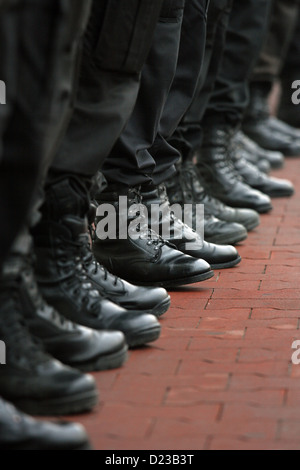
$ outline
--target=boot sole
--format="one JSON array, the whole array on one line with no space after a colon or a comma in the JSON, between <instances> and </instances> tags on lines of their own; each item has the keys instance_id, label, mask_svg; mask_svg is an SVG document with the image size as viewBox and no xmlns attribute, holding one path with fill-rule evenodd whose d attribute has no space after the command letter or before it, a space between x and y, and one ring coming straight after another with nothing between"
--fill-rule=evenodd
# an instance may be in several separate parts
<instances>
[{"instance_id":1,"label":"boot sole","mask_svg":"<svg viewBox=\"0 0 300 470\"><path fill-rule=\"evenodd\" d=\"M263 204L259 206L252 206L248 204L244 203L245 204L239 205L238 206L237 201L232 201L224 199L221 199L221 197L219 197L224 203L232 207L240 209L243 208L247 208L252 209L259 213L260 214L264 214L269 212L273 210L273 206L270 204Z\"/></svg>"},{"instance_id":2,"label":"boot sole","mask_svg":"<svg viewBox=\"0 0 300 470\"><path fill-rule=\"evenodd\" d=\"M123 348L116 352L97 358L92 361L85 364L79 363L74 363L66 364L71 367L75 368L83 372L96 372L103 371L120 368L125 364L128 359L128 347L126 344Z\"/></svg>"},{"instance_id":3,"label":"boot sole","mask_svg":"<svg viewBox=\"0 0 300 470\"><path fill-rule=\"evenodd\" d=\"M169 309L171 305L171 301L170 297L169 297L153 308L152 310L145 308L141 310L134 310L137 312L141 314L145 313L145 312L149 313L153 315L157 318L159 318L165 314ZM153 287L155 287L154 283L150 285ZM128 309L128 307L125 306L123 307ZM122 304L118 304L121 305L122 307ZM136 282L135 285L137 285Z\"/></svg>"},{"instance_id":4,"label":"boot sole","mask_svg":"<svg viewBox=\"0 0 300 470\"><path fill-rule=\"evenodd\" d=\"M81 445L65 447L65 448L61 447L58 449L59 448L50 444L47 445L46 443L43 445L39 443L29 442L25 442L27 443L7 446L5 447L0 446L0 451L3 450L25 450L56 450L77 451L90 451L94 450L91 444L90 443L86 443Z\"/></svg>"},{"instance_id":5,"label":"boot sole","mask_svg":"<svg viewBox=\"0 0 300 470\"><path fill-rule=\"evenodd\" d=\"M299 158L300 155L294 152L290 151L286 150L288 151L282 151L282 153L283 153L285 157L293 158L297 159L295 158Z\"/></svg>"},{"instance_id":6,"label":"boot sole","mask_svg":"<svg viewBox=\"0 0 300 470\"><path fill-rule=\"evenodd\" d=\"M234 260L230 262L218 264L211 264L212 269L216 270L221 269L227 269L232 268L236 266L240 263L242 259L240 255L239 257Z\"/></svg>"},{"instance_id":7,"label":"boot sole","mask_svg":"<svg viewBox=\"0 0 300 470\"><path fill-rule=\"evenodd\" d=\"M231 236L227 235L227 236L212 237L210 238L205 236L205 240L208 242L215 244L224 245L235 245L244 241L248 238L248 234L243 233L239 236L236 235L238 234L232 234Z\"/></svg>"},{"instance_id":8,"label":"boot sole","mask_svg":"<svg viewBox=\"0 0 300 470\"><path fill-rule=\"evenodd\" d=\"M164 281L143 283L136 280L132 281L127 281L136 285L145 286L159 287L170 288L175 287L192 284L205 281L210 279L214 276L214 272L212 270L205 273L204 273L180 279Z\"/></svg>"},{"instance_id":9,"label":"boot sole","mask_svg":"<svg viewBox=\"0 0 300 470\"><path fill-rule=\"evenodd\" d=\"M288 191L276 192L272 193L271 191L267 193L271 198L277 198L292 197L295 193L295 191Z\"/></svg>"},{"instance_id":10,"label":"boot sole","mask_svg":"<svg viewBox=\"0 0 300 470\"><path fill-rule=\"evenodd\" d=\"M238 220L226 220L226 219L219 216L220 219L225 221L226 222L231 223L235 223L243 225L247 231L248 232L249 232L253 230L259 226L261 222L259 218L254 220L253 218L244 221ZM207 241L209 241L208 238ZM228 243L231 244L233 243Z\"/></svg>"},{"instance_id":11,"label":"boot sole","mask_svg":"<svg viewBox=\"0 0 300 470\"><path fill-rule=\"evenodd\" d=\"M272 170L274 170L283 169L285 165L284 166L284 161L282 162L274 163L276 162L271 162L271 161L267 159L270 164Z\"/></svg>"},{"instance_id":12,"label":"boot sole","mask_svg":"<svg viewBox=\"0 0 300 470\"><path fill-rule=\"evenodd\" d=\"M271 205L266 205L262 206L259 207L253 208L255 210L259 213L261 214L265 214L271 212L273 210L273 206Z\"/></svg>"},{"instance_id":13,"label":"boot sole","mask_svg":"<svg viewBox=\"0 0 300 470\"><path fill-rule=\"evenodd\" d=\"M248 221L243 222L239 222L242 223L248 232L250 232L257 228L259 226L260 226L261 221L259 220L257 221L252 221L246 222Z\"/></svg>"},{"instance_id":14,"label":"boot sole","mask_svg":"<svg viewBox=\"0 0 300 470\"><path fill-rule=\"evenodd\" d=\"M130 335L126 335L126 340L128 344L129 348L135 348L143 346L149 343L151 343L159 339L161 332L161 327L160 325L156 325L141 331L139 331L131 332Z\"/></svg>"},{"instance_id":15,"label":"boot sole","mask_svg":"<svg viewBox=\"0 0 300 470\"><path fill-rule=\"evenodd\" d=\"M43 401L29 399L13 400L14 405L22 411L30 415L37 416L51 416L74 415L89 412L99 403L99 396L98 391L95 389L71 396L64 396L59 398L44 400Z\"/></svg>"},{"instance_id":16,"label":"boot sole","mask_svg":"<svg viewBox=\"0 0 300 470\"><path fill-rule=\"evenodd\" d=\"M171 305L171 299L170 297L166 299L154 308L150 313L158 318L159 318L166 313L169 309Z\"/></svg>"},{"instance_id":17,"label":"boot sole","mask_svg":"<svg viewBox=\"0 0 300 470\"><path fill-rule=\"evenodd\" d=\"M252 206L254 207L247 206L249 209L253 209L254 210L260 214L265 214L270 212L273 210L273 206L270 204L264 204L266 205L256 206ZM243 208L247 207L244 205L242 206L234 206L237 208Z\"/></svg>"}]
</instances>

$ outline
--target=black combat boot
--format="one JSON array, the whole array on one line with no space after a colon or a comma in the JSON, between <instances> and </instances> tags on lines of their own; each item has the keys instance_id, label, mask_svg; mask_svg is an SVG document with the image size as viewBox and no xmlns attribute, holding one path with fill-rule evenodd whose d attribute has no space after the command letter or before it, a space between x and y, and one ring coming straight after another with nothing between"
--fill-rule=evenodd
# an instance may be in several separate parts
<instances>
[{"instance_id":1,"label":"black combat boot","mask_svg":"<svg viewBox=\"0 0 300 470\"><path fill-rule=\"evenodd\" d=\"M286 197L291 197L295 191L291 182L287 180L268 176L260 171L256 166L249 162L244 157L243 152L240 151L239 146L234 143L233 140L230 154L235 168L243 179L245 183L254 188L273 198Z\"/></svg>"},{"instance_id":2,"label":"black combat boot","mask_svg":"<svg viewBox=\"0 0 300 470\"><path fill-rule=\"evenodd\" d=\"M140 188L131 188L124 185L116 185L110 184L106 190L97 195L98 209L96 223L96 237L93 244L93 250L97 260L110 271L136 285L172 287L200 282L211 278L214 274L209 264L201 259L196 259L181 252L173 245L165 241L150 229L143 210ZM117 220L114 228L105 234L103 228L106 223L104 216L105 208L108 203L112 209L112 217L116 214ZM137 229L132 237L130 227L135 224L137 219Z\"/></svg>"},{"instance_id":3,"label":"black combat boot","mask_svg":"<svg viewBox=\"0 0 300 470\"><path fill-rule=\"evenodd\" d=\"M269 89L265 84L253 83L251 87L251 96L250 103L244 118L243 127L244 132L261 147L265 149L282 152L286 156L300 156L300 131L292 127L275 117L271 116L270 110L268 105Z\"/></svg>"},{"instance_id":4,"label":"black combat boot","mask_svg":"<svg viewBox=\"0 0 300 470\"><path fill-rule=\"evenodd\" d=\"M130 283L119 277L112 274L103 266L97 261L91 248L89 239L86 244L82 244L82 261L86 271L87 277L94 287L108 299L123 308L137 312L148 312L159 318L170 309L171 302L171 298L165 289L157 287L155 288L138 286ZM95 231L93 237L95 240Z\"/></svg>"},{"instance_id":5,"label":"black combat boot","mask_svg":"<svg viewBox=\"0 0 300 470\"><path fill-rule=\"evenodd\" d=\"M144 312L146 311L157 317L160 317L169 310L171 303L171 299L169 294L164 288L156 287L143 287L132 284L117 276L112 274L103 266L97 261L91 248L90 237L86 234L82 234L80 238L82 242L81 247L81 252L82 262L86 270L88 278L96 289L114 303L128 310ZM92 240L96 240L95 223L97 206L92 202L89 217L89 229Z\"/></svg>"},{"instance_id":6,"label":"black combat boot","mask_svg":"<svg viewBox=\"0 0 300 470\"><path fill-rule=\"evenodd\" d=\"M12 405L0 398L0 450L4 451L27 450L49 450L47 451L58 450L70 451L77 450L91 450L91 444L84 428L78 424L66 423L58 422L58 423L36 420L18 410Z\"/></svg>"},{"instance_id":7,"label":"black combat boot","mask_svg":"<svg viewBox=\"0 0 300 470\"><path fill-rule=\"evenodd\" d=\"M76 323L97 330L117 330L123 332L129 347L137 347L156 340L160 337L161 327L154 315L127 310L112 302L95 287L95 283L91 282L90 276L83 259L82 245L87 242L88 223L85 215L89 209L89 201L85 187L75 178L62 177L46 187L45 202L42 208L42 220L33 230L36 261L36 275L41 292L46 301L65 317Z\"/></svg>"},{"instance_id":8,"label":"black combat boot","mask_svg":"<svg viewBox=\"0 0 300 470\"><path fill-rule=\"evenodd\" d=\"M0 365L0 396L12 402L23 411L33 415L61 415L74 414L89 411L98 403L98 394L94 379L90 376L64 365L44 352L43 346L33 338L27 329L23 315L25 299L23 294L22 281L19 270L19 264L9 260L5 264L2 272L0 286L0 337L6 346L6 365Z\"/></svg>"},{"instance_id":9,"label":"black combat boot","mask_svg":"<svg viewBox=\"0 0 300 470\"><path fill-rule=\"evenodd\" d=\"M236 208L248 208L256 210L259 213L265 213L272 210L272 205L269 197L259 191L255 190L245 183L235 168L231 158L230 151L235 130L228 126L218 127L205 128L201 151L197 154L197 166L205 183L210 189L213 196L230 206Z\"/></svg>"},{"instance_id":10,"label":"black combat boot","mask_svg":"<svg viewBox=\"0 0 300 470\"><path fill-rule=\"evenodd\" d=\"M71 322L61 315L51 306L46 303L41 294L34 275L32 247L32 240L27 231L23 231L14 244L9 257L10 263L15 266L20 274L20 290L23 298L22 307L22 314L33 336L41 340L47 352L63 363L86 372L105 370L122 366L127 358L127 346L123 332L98 331L83 327Z\"/></svg>"},{"instance_id":11,"label":"black combat boot","mask_svg":"<svg viewBox=\"0 0 300 470\"><path fill-rule=\"evenodd\" d=\"M153 186L152 184L143 186L141 191L143 203L147 207L149 216L149 223L151 223L151 206L161 207L160 208L158 229L162 235L166 229L170 228L169 234L163 236L179 250L197 259L203 259L211 265L212 269L221 269L233 267L240 263L241 259L236 249L232 246L224 246L212 244L205 241L202 236L176 216L170 208L170 204L165 185ZM190 218L192 219L192 213Z\"/></svg>"},{"instance_id":12,"label":"black combat boot","mask_svg":"<svg viewBox=\"0 0 300 470\"><path fill-rule=\"evenodd\" d=\"M251 139L241 130L235 134L234 139L235 144L238 145L240 152L242 152L245 159L251 163L255 165L262 171L267 174L269 173L271 169L281 169L284 165L285 160L284 155L280 152L268 150L264 149Z\"/></svg>"},{"instance_id":13,"label":"black combat boot","mask_svg":"<svg viewBox=\"0 0 300 470\"><path fill-rule=\"evenodd\" d=\"M23 298L22 304L24 317L31 333L42 342L47 352L57 359L65 364L86 372L91 372L107 370L120 367L126 362L128 349L125 338L122 332L118 331L98 331L78 325L68 320L57 312L54 308L46 303L41 294L35 278L32 262L32 256L23 256L13 253L10 258L11 262L19 265L21 283L20 287Z\"/></svg>"},{"instance_id":14,"label":"black combat boot","mask_svg":"<svg viewBox=\"0 0 300 470\"><path fill-rule=\"evenodd\" d=\"M188 160L181 165L178 165L176 176L166 182L167 193L171 205L178 204L182 207L186 204L192 204L193 208L193 224L191 228L196 229L195 216L195 204L204 205L204 235L207 242L222 244L229 244L234 245L246 239L248 227L254 228L259 225L259 217L257 213L249 209L233 209L226 206L216 199L211 197L201 181L199 172L192 161ZM222 219L227 216L231 220Z\"/></svg>"}]
</instances>

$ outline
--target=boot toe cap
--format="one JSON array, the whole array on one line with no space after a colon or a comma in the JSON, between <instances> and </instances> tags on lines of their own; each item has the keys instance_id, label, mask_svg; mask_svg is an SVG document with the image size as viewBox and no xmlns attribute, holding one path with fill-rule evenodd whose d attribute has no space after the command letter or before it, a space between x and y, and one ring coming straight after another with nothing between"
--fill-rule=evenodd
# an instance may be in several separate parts
<instances>
[{"instance_id":1,"label":"boot toe cap","mask_svg":"<svg viewBox=\"0 0 300 470\"><path fill-rule=\"evenodd\" d=\"M250 209L241 209L236 211L237 213L237 219L238 223L242 224L248 231L252 230L260 225L260 217L258 213L254 210Z\"/></svg>"},{"instance_id":2,"label":"boot toe cap","mask_svg":"<svg viewBox=\"0 0 300 470\"><path fill-rule=\"evenodd\" d=\"M205 258L211 265L212 269L220 269L233 267L240 263L241 258L238 252L235 247L229 245L227 246L222 246L210 244L210 250Z\"/></svg>"}]
</instances>

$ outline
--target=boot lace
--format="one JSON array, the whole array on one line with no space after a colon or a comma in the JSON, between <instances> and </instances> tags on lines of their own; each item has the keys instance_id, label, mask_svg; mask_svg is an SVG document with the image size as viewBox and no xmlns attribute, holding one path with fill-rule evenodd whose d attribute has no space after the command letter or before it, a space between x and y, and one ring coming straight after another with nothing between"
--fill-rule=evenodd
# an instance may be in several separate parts
<instances>
[{"instance_id":1,"label":"boot lace","mask_svg":"<svg viewBox=\"0 0 300 470\"><path fill-rule=\"evenodd\" d=\"M163 246L168 245L174 247L165 240L158 234L153 230L149 228L148 223L142 224L136 229L139 234L139 239L143 240L147 240L147 244L149 247L152 246L154 247L154 250L159 257L159 253ZM140 206L140 211L136 215L139 217L143 217L144 221L146 219L144 211L144 207L142 204L143 199L142 197L140 188L132 188L132 192L134 203Z\"/></svg>"},{"instance_id":2,"label":"boot lace","mask_svg":"<svg viewBox=\"0 0 300 470\"><path fill-rule=\"evenodd\" d=\"M34 256L29 256L24 259L24 269L22 273L22 277L25 283L26 292L27 292L33 305L33 308L41 311L45 313L48 318L55 324L59 327L65 329L74 330L78 328L76 324L70 321L46 303L41 293L35 278L34 273L33 264L34 266Z\"/></svg>"},{"instance_id":3,"label":"boot lace","mask_svg":"<svg viewBox=\"0 0 300 470\"><path fill-rule=\"evenodd\" d=\"M96 275L101 271L103 282L111 282L116 288L119 284L123 288L123 283L120 278L112 274L103 266L96 260L92 251L91 244L90 240L94 240L96 236L96 232L93 226L89 224L89 234L83 235L81 237L80 247L81 257L81 261L83 268L87 273L91 273L92 275Z\"/></svg>"},{"instance_id":4,"label":"boot lace","mask_svg":"<svg viewBox=\"0 0 300 470\"><path fill-rule=\"evenodd\" d=\"M66 254L65 257L58 260L58 263L63 270L65 270L68 275L64 282L67 288L71 290L74 295L78 297L79 302L86 305L89 310L96 313L99 309L99 299L104 297L94 288L88 278L86 267L82 258L82 241L78 240L74 241L61 239L61 243L60 248L64 250Z\"/></svg>"}]
</instances>

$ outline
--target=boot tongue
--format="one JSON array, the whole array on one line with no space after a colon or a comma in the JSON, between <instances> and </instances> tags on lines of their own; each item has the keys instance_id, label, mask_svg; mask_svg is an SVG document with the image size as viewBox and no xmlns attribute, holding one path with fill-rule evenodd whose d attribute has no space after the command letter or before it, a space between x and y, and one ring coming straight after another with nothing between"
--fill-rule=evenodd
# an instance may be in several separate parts
<instances>
[{"instance_id":1,"label":"boot tongue","mask_svg":"<svg viewBox=\"0 0 300 470\"><path fill-rule=\"evenodd\" d=\"M193 162L187 162L185 166L183 168L183 180L194 196L202 197L205 192L205 190L203 182L201 178L200 173L197 168L194 164ZM196 202L198 201L194 201L192 202Z\"/></svg>"},{"instance_id":2,"label":"boot tongue","mask_svg":"<svg viewBox=\"0 0 300 470\"><path fill-rule=\"evenodd\" d=\"M46 188L45 196L45 201L42 207L42 213L45 220L59 220L70 214L74 214L80 217L84 217L84 215L88 213L90 204L88 191L79 179L75 177L67 177L61 176L51 182Z\"/></svg>"},{"instance_id":3,"label":"boot tongue","mask_svg":"<svg viewBox=\"0 0 300 470\"><path fill-rule=\"evenodd\" d=\"M252 119L254 120L264 118L268 118L270 114L268 99L270 93L272 89L272 84L268 82L256 83L254 82L250 88L250 94L251 98L250 100L250 104L246 112L246 119Z\"/></svg>"},{"instance_id":4,"label":"boot tongue","mask_svg":"<svg viewBox=\"0 0 300 470\"><path fill-rule=\"evenodd\" d=\"M201 151L198 155L200 162L203 157L203 150L207 149L216 148L223 149L224 153L226 153L231 141L236 134L239 129L239 126L219 125L221 126L213 126L209 128L205 128L204 133L202 148L202 153Z\"/></svg>"}]
</instances>

